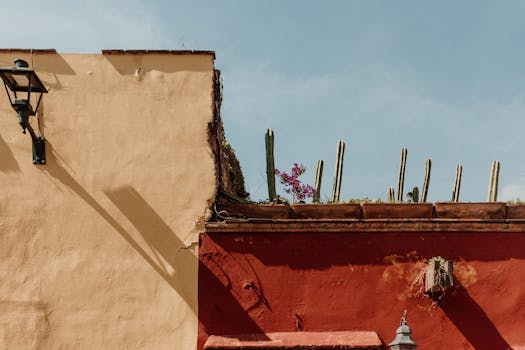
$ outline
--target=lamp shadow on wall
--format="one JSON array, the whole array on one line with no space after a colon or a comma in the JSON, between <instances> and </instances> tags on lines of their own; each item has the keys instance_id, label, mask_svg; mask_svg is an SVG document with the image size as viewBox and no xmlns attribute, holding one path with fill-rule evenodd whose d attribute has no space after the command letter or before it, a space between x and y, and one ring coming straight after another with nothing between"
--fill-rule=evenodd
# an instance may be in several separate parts
<instances>
[{"instance_id":1,"label":"lamp shadow on wall","mask_svg":"<svg viewBox=\"0 0 525 350\"><path fill-rule=\"evenodd\" d=\"M128 186L104 192L117 208L121 211L137 230L154 253L154 259L150 256L124 227L101 206L90 193L83 188L57 160L60 156L48 142L48 150L47 165L38 169L57 180L76 194L105 220L119 235L123 237L152 268L182 297L195 314L197 314L197 297L196 283L188 283L188 278L196 280L197 276L188 276L196 270L186 267L197 266L197 258L183 243L155 211L132 186ZM217 294L232 301L228 304L235 313L244 315L241 320L255 333L262 333L261 329L257 326L233 296L224 290L217 290ZM206 266L199 264L200 273L207 273ZM172 266L168 269L165 263ZM203 322L204 327L208 326Z\"/></svg>"},{"instance_id":2,"label":"lamp shadow on wall","mask_svg":"<svg viewBox=\"0 0 525 350\"><path fill-rule=\"evenodd\" d=\"M0 171L4 173L13 172L20 172L20 168L9 146L0 135Z\"/></svg>"},{"instance_id":3,"label":"lamp shadow on wall","mask_svg":"<svg viewBox=\"0 0 525 350\"><path fill-rule=\"evenodd\" d=\"M139 249L147 256L150 264L194 309L197 301L197 290L195 284L190 282L196 278L194 268L197 264L195 255L184 244L175 233L132 186L125 186L116 189L104 190L105 194L111 201L126 217L141 235L153 257L149 255L131 238L135 249Z\"/></svg>"},{"instance_id":4,"label":"lamp shadow on wall","mask_svg":"<svg viewBox=\"0 0 525 350\"><path fill-rule=\"evenodd\" d=\"M262 328L253 321L258 317L252 317L272 310L269 303L264 294L261 282L247 259L243 262L238 260L232 255L213 245L207 234L203 233L200 238L199 258L198 293L199 315L199 326L198 349L202 349L209 335L220 335L242 340L254 339L254 335L258 340L269 340Z\"/></svg>"},{"instance_id":5,"label":"lamp shadow on wall","mask_svg":"<svg viewBox=\"0 0 525 350\"><path fill-rule=\"evenodd\" d=\"M188 291L186 290L171 276L154 260L148 254L134 239L131 234L96 201L94 197L85 190L56 159L60 157L48 141L47 145L49 149L47 160L47 164L39 169L60 182L75 193L87 204L91 207L117 232L153 267L155 271L161 275L172 288L176 290L179 294L192 308L196 314L195 303L195 297L188 295ZM162 224L157 223L157 228L162 226Z\"/></svg>"},{"instance_id":6,"label":"lamp shadow on wall","mask_svg":"<svg viewBox=\"0 0 525 350\"><path fill-rule=\"evenodd\" d=\"M187 283L197 279L192 266L197 266L197 258L190 249L186 249L185 245L155 211L132 186L126 186L117 189L104 191L106 195L133 225L142 236L148 247L156 255L155 269L175 288L189 288L187 297L193 298L193 303L197 305L198 290L193 288L197 283ZM198 262L199 276L203 275L210 279L213 286L212 290L215 297L205 301L213 304L215 300L220 300L225 303L215 306L227 309L229 314L235 314L246 333L258 333L263 334L263 332L248 315L249 309L243 307L231 293L231 289L225 288L221 281L212 273L204 263ZM208 320L207 316L199 313L198 317L203 327L212 331L212 334L224 334L221 329L216 327L218 320ZM164 262L170 265L169 269L164 266Z\"/></svg>"},{"instance_id":7,"label":"lamp shadow on wall","mask_svg":"<svg viewBox=\"0 0 525 350\"><path fill-rule=\"evenodd\" d=\"M450 320L463 335L472 345L476 349L513 349L502 336L484 311L473 298L469 294L466 288L456 279L454 279L456 295L446 295L439 304L440 307Z\"/></svg>"}]
</instances>

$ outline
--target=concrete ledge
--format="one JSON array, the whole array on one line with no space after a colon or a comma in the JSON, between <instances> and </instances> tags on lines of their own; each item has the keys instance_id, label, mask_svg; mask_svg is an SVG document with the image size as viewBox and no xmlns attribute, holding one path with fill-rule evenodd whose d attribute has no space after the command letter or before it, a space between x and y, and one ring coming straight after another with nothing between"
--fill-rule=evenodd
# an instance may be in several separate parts
<instances>
[{"instance_id":1,"label":"concrete ledge","mask_svg":"<svg viewBox=\"0 0 525 350\"><path fill-rule=\"evenodd\" d=\"M206 233L234 233L238 234L245 233L313 233L346 232L350 234L360 232L370 233L389 232L413 232L417 233L426 232L492 232L525 233L525 220L504 220L500 221L482 220L462 220L428 219L424 220L404 219L348 220L331 220L327 219L303 220L227 220L223 222L207 222L206 227Z\"/></svg>"},{"instance_id":2,"label":"concrete ledge","mask_svg":"<svg viewBox=\"0 0 525 350\"><path fill-rule=\"evenodd\" d=\"M355 350L364 349L382 349L382 343L376 332L368 331L341 331L339 332L287 332L256 334L249 334L226 336L219 336L211 335L205 344L203 349L214 350L267 349L292 349L296 350L317 349L321 350L336 349L351 349Z\"/></svg>"},{"instance_id":3,"label":"concrete ledge","mask_svg":"<svg viewBox=\"0 0 525 350\"><path fill-rule=\"evenodd\" d=\"M287 219L292 220L347 220L351 221L390 220L403 220L407 221L422 220L449 221L488 221L493 222L498 221L502 222L507 221L525 220L525 204L510 205L501 202L491 203L453 203L449 202L437 203L366 203L328 204L297 204L289 205L279 204L231 203L225 202L218 206L222 212L221 216L231 220L266 220L266 221Z\"/></svg>"}]
</instances>

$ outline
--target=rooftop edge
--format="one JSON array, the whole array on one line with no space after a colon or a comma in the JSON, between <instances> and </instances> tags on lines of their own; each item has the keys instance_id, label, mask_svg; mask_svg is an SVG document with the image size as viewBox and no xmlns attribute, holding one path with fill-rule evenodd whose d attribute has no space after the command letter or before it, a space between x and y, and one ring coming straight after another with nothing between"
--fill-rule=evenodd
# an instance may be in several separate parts
<instances>
[{"instance_id":1,"label":"rooftop edge","mask_svg":"<svg viewBox=\"0 0 525 350\"><path fill-rule=\"evenodd\" d=\"M284 222L298 223L327 222L366 223L377 222L404 223L423 222L431 224L428 228L435 227L437 223L447 223L456 222L485 224L490 223L498 223L504 225L511 223L525 227L525 205L510 205L501 202L493 203L464 203L439 202L435 203L360 203L338 204L300 204L288 205L223 203L219 205L215 220L219 224L241 223ZM518 231L525 231L522 227ZM214 224L213 220L209 224Z\"/></svg>"},{"instance_id":2,"label":"rooftop edge","mask_svg":"<svg viewBox=\"0 0 525 350\"><path fill-rule=\"evenodd\" d=\"M180 55L187 54L208 55L212 55L214 59L216 58L215 51L211 50L175 50L159 49L155 50L135 49L128 50L124 49L102 49L101 52L104 55L127 54L169 54ZM0 53L28 53L51 54L57 54L58 52L53 48L42 49L12 48L0 48Z\"/></svg>"}]
</instances>

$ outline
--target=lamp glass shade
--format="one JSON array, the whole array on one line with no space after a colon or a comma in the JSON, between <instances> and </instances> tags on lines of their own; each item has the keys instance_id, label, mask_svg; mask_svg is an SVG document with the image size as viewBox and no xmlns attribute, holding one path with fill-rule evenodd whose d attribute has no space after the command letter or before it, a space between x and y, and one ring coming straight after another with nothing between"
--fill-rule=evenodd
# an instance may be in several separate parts
<instances>
[{"instance_id":1,"label":"lamp glass shade","mask_svg":"<svg viewBox=\"0 0 525 350\"><path fill-rule=\"evenodd\" d=\"M31 92L43 93L47 93L47 90L37 75L32 69L24 68L0 68L0 76L6 85L11 91L16 92L28 92L29 88L29 81L31 81Z\"/></svg>"},{"instance_id":2,"label":"lamp glass shade","mask_svg":"<svg viewBox=\"0 0 525 350\"><path fill-rule=\"evenodd\" d=\"M27 76L25 75L13 75L12 77L16 83L20 88L28 88L29 86L29 81Z\"/></svg>"}]
</instances>

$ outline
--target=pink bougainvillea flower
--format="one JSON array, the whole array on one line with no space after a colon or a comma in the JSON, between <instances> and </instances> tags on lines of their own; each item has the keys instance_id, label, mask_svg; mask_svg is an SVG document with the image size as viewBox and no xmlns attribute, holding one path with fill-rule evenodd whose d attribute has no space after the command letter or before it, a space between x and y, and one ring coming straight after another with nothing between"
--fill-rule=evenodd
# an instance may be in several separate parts
<instances>
[{"instance_id":1,"label":"pink bougainvillea flower","mask_svg":"<svg viewBox=\"0 0 525 350\"><path fill-rule=\"evenodd\" d=\"M275 168L275 174L279 177L280 181L285 187L285 192L292 194L294 202L303 201L308 198L313 197L315 190L311 185L306 184L302 184L298 177L304 173L306 168L303 164L293 163L293 165L290 174Z\"/></svg>"}]
</instances>

